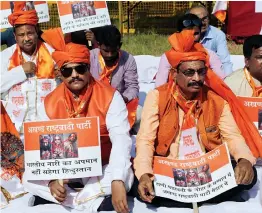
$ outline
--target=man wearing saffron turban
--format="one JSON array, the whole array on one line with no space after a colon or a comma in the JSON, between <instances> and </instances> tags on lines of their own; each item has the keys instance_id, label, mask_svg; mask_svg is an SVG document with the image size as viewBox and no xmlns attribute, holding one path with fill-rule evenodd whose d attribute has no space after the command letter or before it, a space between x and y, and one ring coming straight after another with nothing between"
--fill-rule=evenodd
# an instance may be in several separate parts
<instances>
[{"instance_id":1,"label":"man wearing saffron turban","mask_svg":"<svg viewBox=\"0 0 262 213\"><path fill-rule=\"evenodd\" d=\"M8 102L8 106L4 104L10 114L9 108L15 105L16 111L20 111L22 114L15 116L10 116L14 123L19 122L15 118L20 117L21 122L33 120L37 111L38 98L43 96L37 90L36 81L39 79L54 79L54 63L51 54L54 50L49 45L39 40L37 35L38 27L37 28L38 19L37 14L35 9L31 10L26 10L26 2L20 2L14 1L14 10L12 14L8 16L8 20L13 27L15 38L17 43L6 49L1 52L1 99ZM16 126L19 133L22 133L22 126L20 129Z\"/></svg>"},{"instance_id":2,"label":"man wearing saffron turban","mask_svg":"<svg viewBox=\"0 0 262 213\"><path fill-rule=\"evenodd\" d=\"M89 51L86 46L72 43L65 43L61 28L48 30L42 35L43 39L52 45L56 51L51 54L60 71L62 83L52 92L46 97L43 105L39 107L39 120L46 120L99 116L103 175L99 177L82 178L81 182L86 186L78 193L64 186L73 184L67 180L63 181L62 187L57 180L47 181L34 181L34 183L26 181L26 173L24 176L24 184L33 194L38 196L37 200L44 199L50 202L59 203L66 206L88 212L99 211L110 211L115 210L122 213L127 213L128 211L126 192L130 189L133 182L133 173L131 169L130 156L132 142L129 133L130 127L127 116L128 114L125 103L120 93L108 85L95 80L91 75L90 70L90 56ZM56 39L53 39L55 35Z\"/></svg>"},{"instance_id":3,"label":"man wearing saffron turban","mask_svg":"<svg viewBox=\"0 0 262 213\"><path fill-rule=\"evenodd\" d=\"M152 184L154 177L152 166L153 156L161 156L173 159L188 159L197 157L207 152L212 150L222 143L227 143L231 155L235 160L232 164L234 168L236 180L238 186L214 198L207 202L217 203L232 199L233 196L244 190L250 189L256 182L257 178L254 166L257 157L262 156L262 140L256 128L249 118L233 93L217 75L212 70L208 68L208 55L202 45L198 43L194 43L193 30L188 30L173 34L169 37L169 41L172 47L166 54L168 60L172 67L173 81L166 84L150 92L146 99L142 114L142 119L140 128L136 142L136 149L137 153L134 163L135 174L137 178L134 184L134 188L138 199L154 204L152 205L171 207L192 207L192 204L183 203L155 196ZM189 145L187 140L182 139L188 136L196 139Z\"/></svg>"}]
</instances>

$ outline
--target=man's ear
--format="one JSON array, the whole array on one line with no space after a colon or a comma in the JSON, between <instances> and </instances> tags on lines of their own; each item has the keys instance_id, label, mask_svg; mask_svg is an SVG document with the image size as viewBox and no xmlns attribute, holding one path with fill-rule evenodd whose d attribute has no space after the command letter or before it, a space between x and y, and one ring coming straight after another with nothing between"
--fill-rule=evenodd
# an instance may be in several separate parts
<instances>
[{"instance_id":1,"label":"man's ear","mask_svg":"<svg viewBox=\"0 0 262 213\"><path fill-rule=\"evenodd\" d=\"M248 70L249 68L249 59L245 57L245 66Z\"/></svg>"}]
</instances>

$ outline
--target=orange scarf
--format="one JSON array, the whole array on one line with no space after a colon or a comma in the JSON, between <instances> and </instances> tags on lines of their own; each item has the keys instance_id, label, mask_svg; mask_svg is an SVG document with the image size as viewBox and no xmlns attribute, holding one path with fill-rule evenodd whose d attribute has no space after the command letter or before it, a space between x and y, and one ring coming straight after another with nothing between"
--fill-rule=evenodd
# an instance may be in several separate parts
<instances>
[{"instance_id":1,"label":"orange scarf","mask_svg":"<svg viewBox=\"0 0 262 213\"><path fill-rule=\"evenodd\" d=\"M244 108L238 99L226 84L210 69L208 69L205 81L206 85L212 89L216 93L226 101L227 101L231 109L232 114L247 144L255 157L262 157L262 138L257 130L257 129L246 113ZM203 47L200 43L194 43L193 30L184 30L180 33L176 33L169 37L169 41L172 46L171 50L167 51L166 54L168 60L172 67L176 68L180 63L184 61L188 61L197 60L204 61L207 67L209 67L208 64L209 60L208 55Z\"/></svg>"},{"instance_id":2,"label":"orange scarf","mask_svg":"<svg viewBox=\"0 0 262 213\"><path fill-rule=\"evenodd\" d=\"M201 109L200 104L201 106L200 99L201 101L202 92L198 93L201 94L194 100L186 100L182 95L178 86L176 84L176 88L173 94L173 96L176 101L181 108L184 112L185 113L182 126L182 130L183 130L195 127L196 126L195 121L198 117ZM174 87L174 83L173 86L171 87ZM170 90L173 91L173 90L174 89Z\"/></svg>"},{"instance_id":3,"label":"orange scarf","mask_svg":"<svg viewBox=\"0 0 262 213\"><path fill-rule=\"evenodd\" d=\"M38 41L37 47L36 54L38 54L36 62L36 68L37 66L36 73L37 78L41 79L42 78L54 78L54 65L53 60L48 50L42 41ZM8 72L9 71L14 68L25 63L25 59L23 58L21 50L18 44L14 53L10 59L10 63L8 68Z\"/></svg>"},{"instance_id":4,"label":"orange scarf","mask_svg":"<svg viewBox=\"0 0 262 213\"><path fill-rule=\"evenodd\" d=\"M76 101L73 96L71 91L65 86L64 89L65 98L64 101L68 115L69 118L84 117L86 116L88 109L89 102L92 95L92 94L94 82L91 78L91 82L88 84L88 88L87 88L84 90L82 92L79 97L79 101Z\"/></svg>"},{"instance_id":5,"label":"orange scarf","mask_svg":"<svg viewBox=\"0 0 262 213\"><path fill-rule=\"evenodd\" d=\"M258 87L256 86L254 81L252 77L247 69L248 68L244 68L244 70L245 76L247 80L253 91L252 97L262 97L262 86L258 86Z\"/></svg>"},{"instance_id":6,"label":"orange scarf","mask_svg":"<svg viewBox=\"0 0 262 213\"><path fill-rule=\"evenodd\" d=\"M111 84L111 80L113 71L115 70L119 63L121 56L121 51L119 51L119 56L117 61L116 64L111 67L107 67L103 58L100 52L99 53L98 57L100 66L102 71L100 75L100 81L104 82L105 83L109 83L109 85Z\"/></svg>"}]
</instances>

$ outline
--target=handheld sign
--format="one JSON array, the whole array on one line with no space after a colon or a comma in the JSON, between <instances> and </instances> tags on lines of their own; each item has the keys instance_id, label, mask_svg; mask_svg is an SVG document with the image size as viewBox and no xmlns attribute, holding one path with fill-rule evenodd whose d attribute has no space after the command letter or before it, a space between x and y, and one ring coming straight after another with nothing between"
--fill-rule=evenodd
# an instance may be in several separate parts
<instances>
[{"instance_id":1,"label":"handheld sign","mask_svg":"<svg viewBox=\"0 0 262 213\"><path fill-rule=\"evenodd\" d=\"M47 22L50 20L47 2L45 1L26 1L26 5L24 9L24 10L28 10L35 9L37 13L39 20L38 24L39 23ZM14 5L14 1L1 1L1 11L0 15L1 19L1 29L8 28L12 27L8 21L8 17L13 11Z\"/></svg>"},{"instance_id":2,"label":"handheld sign","mask_svg":"<svg viewBox=\"0 0 262 213\"><path fill-rule=\"evenodd\" d=\"M237 186L234 175L234 172L231 163L227 145L223 144L215 149L200 157L186 160L174 160L162 157L154 157L154 164L153 169L155 178L154 183L155 192L157 196L163 197L186 203L193 203L195 209L197 212L196 202L201 202L212 198L232 188Z\"/></svg>"},{"instance_id":3,"label":"handheld sign","mask_svg":"<svg viewBox=\"0 0 262 213\"><path fill-rule=\"evenodd\" d=\"M61 26L63 33L68 33L76 31L84 30L111 24L107 6L106 1L58 1L57 4L60 20Z\"/></svg>"},{"instance_id":4,"label":"handheld sign","mask_svg":"<svg viewBox=\"0 0 262 213\"><path fill-rule=\"evenodd\" d=\"M25 170L29 180L41 180L64 179L81 178L85 177L100 176L102 175L101 152L100 145L99 122L98 117L87 117L83 118L67 119L35 122L25 122L24 125L25 151Z\"/></svg>"},{"instance_id":5,"label":"handheld sign","mask_svg":"<svg viewBox=\"0 0 262 213\"><path fill-rule=\"evenodd\" d=\"M258 130L262 138L262 98L260 97L238 97L238 98L243 105L247 114ZM262 166L262 158L258 158L256 164Z\"/></svg>"}]
</instances>

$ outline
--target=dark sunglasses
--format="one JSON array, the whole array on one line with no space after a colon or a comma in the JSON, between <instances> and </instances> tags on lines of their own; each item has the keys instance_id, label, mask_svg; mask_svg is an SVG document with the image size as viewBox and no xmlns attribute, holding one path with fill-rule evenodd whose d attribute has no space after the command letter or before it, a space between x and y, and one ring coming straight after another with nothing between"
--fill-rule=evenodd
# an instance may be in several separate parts
<instances>
[{"instance_id":1,"label":"dark sunglasses","mask_svg":"<svg viewBox=\"0 0 262 213\"><path fill-rule=\"evenodd\" d=\"M186 27L187 28L188 27L195 26L199 27L203 24L202 23L200 19L196 19L192 20L185 20L182 22L185 28Z\"/></svg>"},{"instance_id":2,"label":"dark sunglasses","mask_svg":"<svg viewBox=\"0 0 262 213\"><path fill-rule=\"evenodd\" d=\"M205 68L201 68L197 70L192 69L188 69L184 71L180 71L186 76L189 77L193 77L195 74L197 72L199 76L203 76L206 75L207 71L207 70L206 66Z\"/></svg>"},{"instance_id":3,"label":"dark sunglasses","mask_svg":"<svg viewBox=\"0 0 262 213\"><path fill-rule=\"evenodd\" d=\"M73 67L66 68L68 67L62 67L60 70L63 77L67 78L71 76L73 71L73 68L78 74L82 75L86 72L88 71L88 67L90 67L86 64L83 64Z\"/></svg>"}]
</instances>

